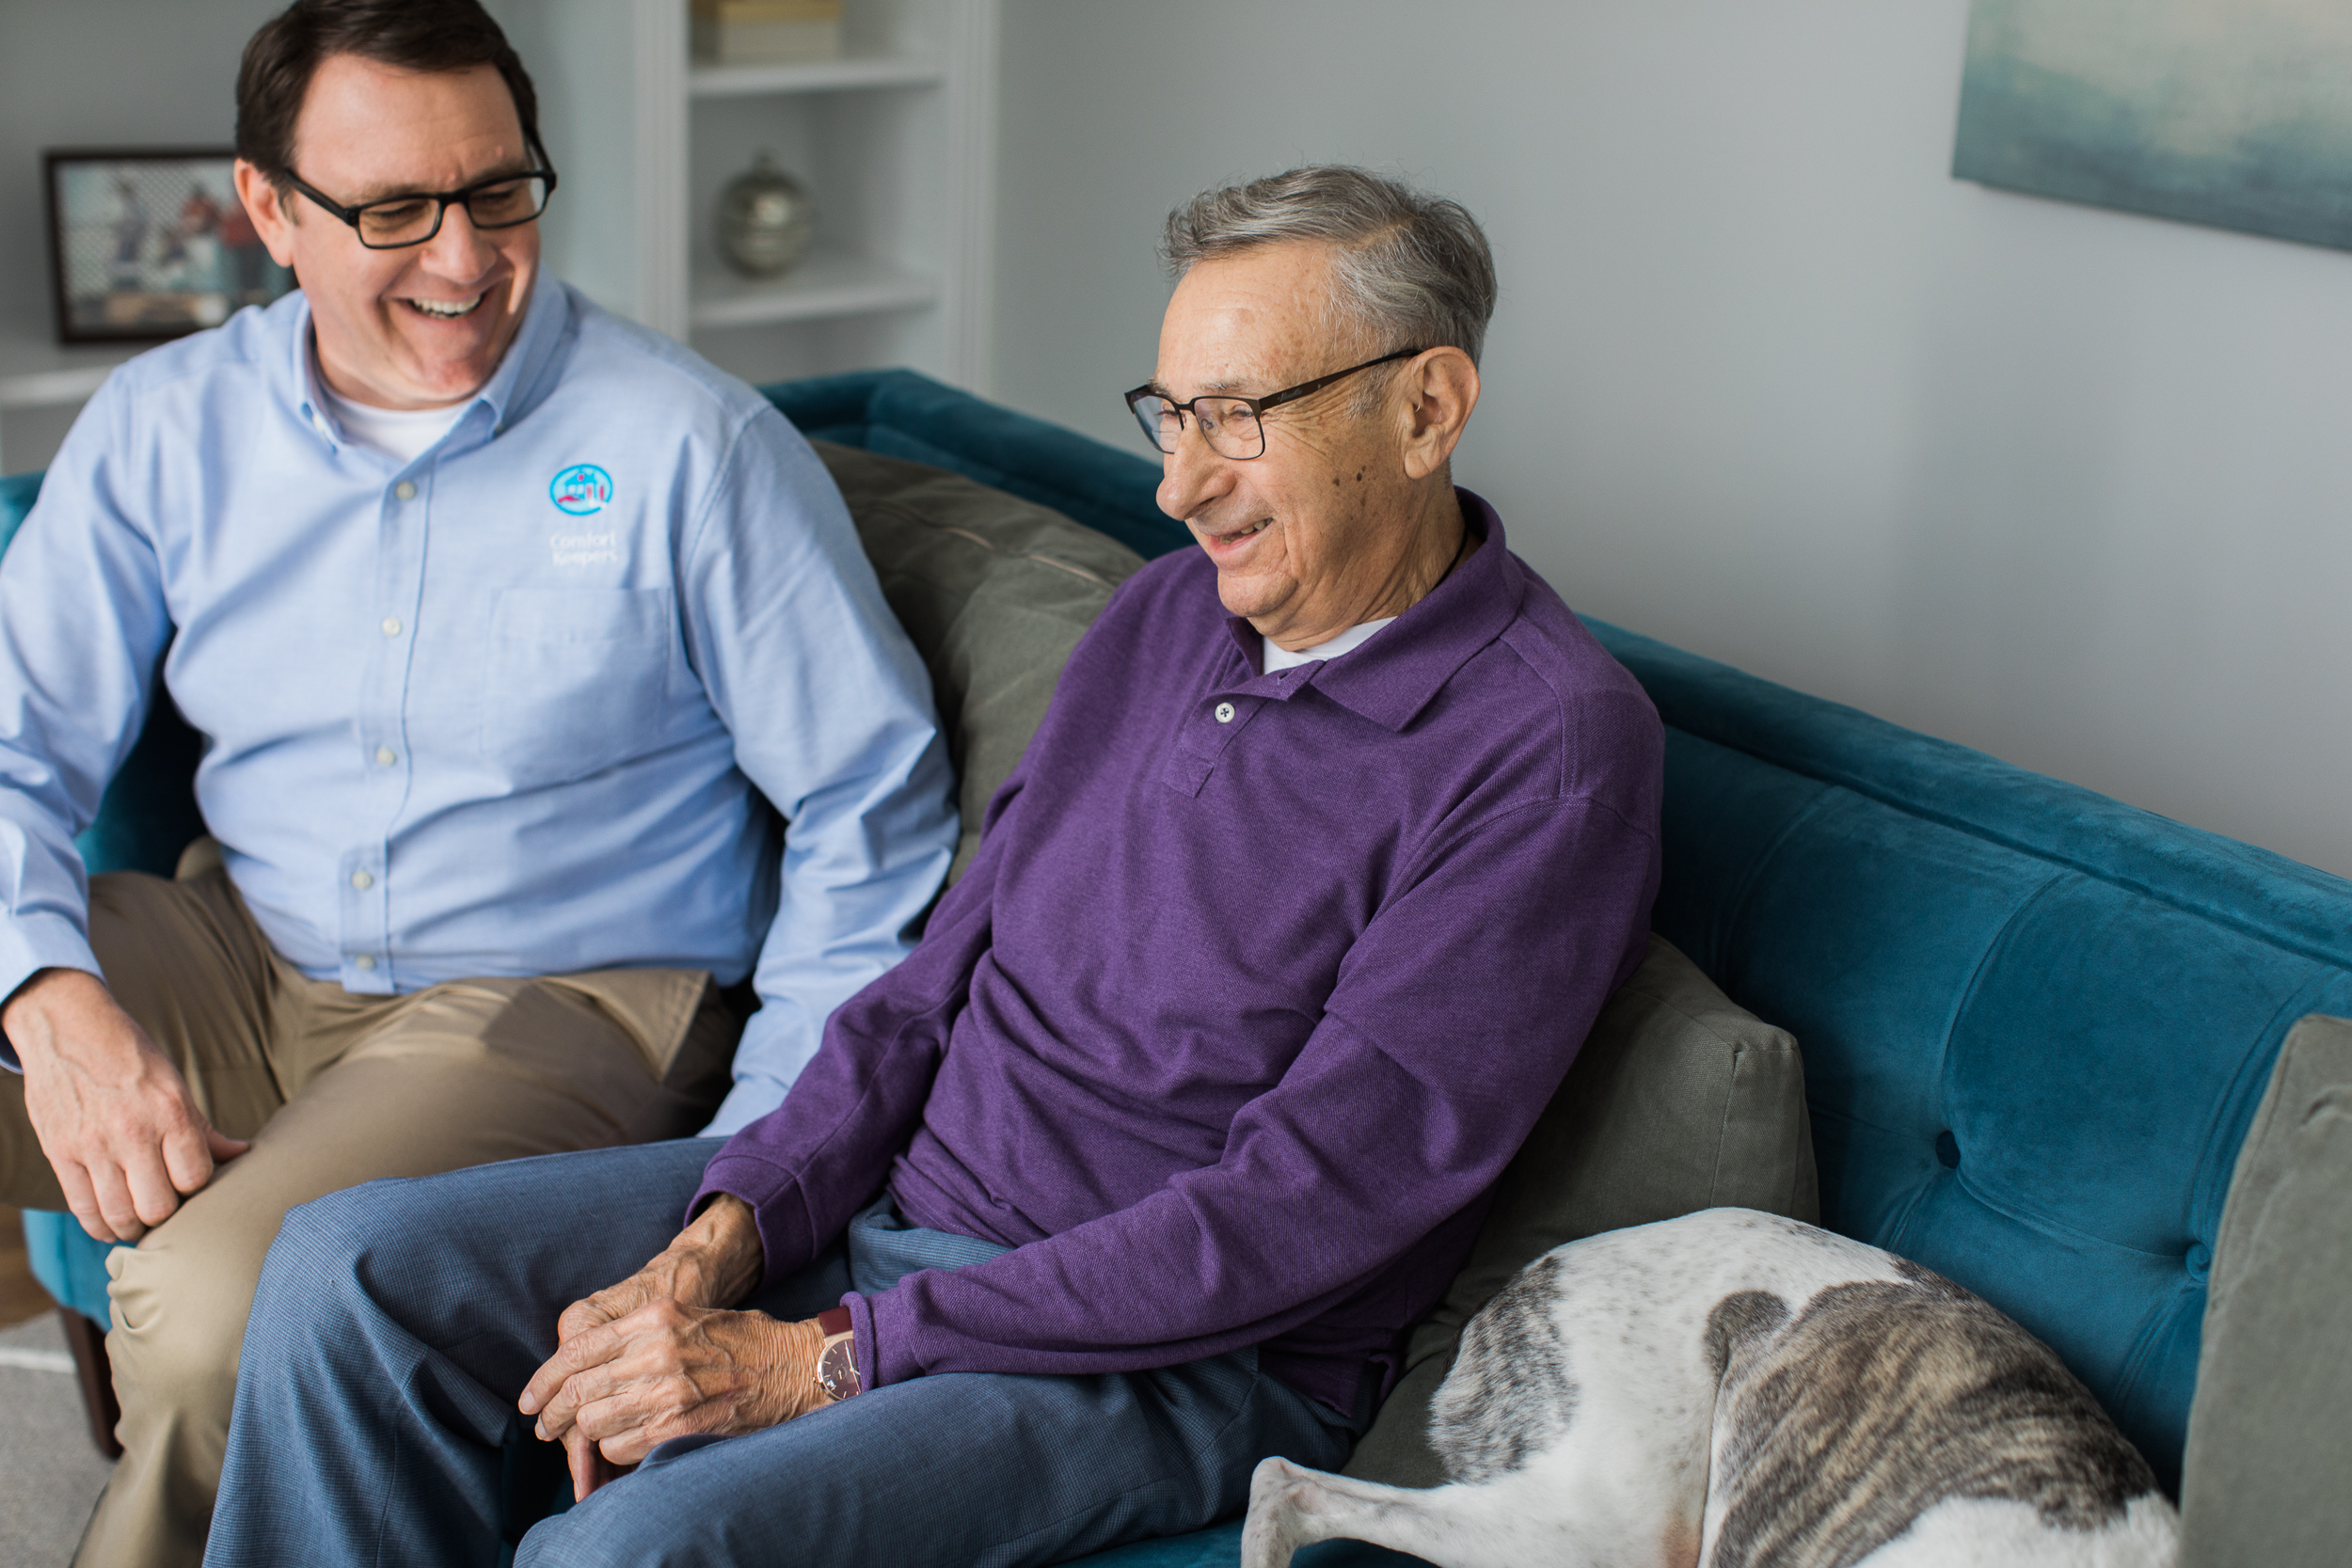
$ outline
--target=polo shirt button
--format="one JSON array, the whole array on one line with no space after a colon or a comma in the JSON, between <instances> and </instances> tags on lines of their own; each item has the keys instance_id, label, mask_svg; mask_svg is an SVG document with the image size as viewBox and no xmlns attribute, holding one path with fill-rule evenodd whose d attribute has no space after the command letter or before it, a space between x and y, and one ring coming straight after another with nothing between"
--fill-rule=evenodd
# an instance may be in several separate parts
<instances>
[{"instance_id":1,"label":"polo shirt button","mask_svg":"<svg viewBox=\"0 0 2352 1568\"><path fill-rule=\"evenodd\" d=\"M1216 720L1221 724L1229 723L1234 719L1236 710L1231 702L1220 702L1214 711Z\"/></svg>"},{"instance_id":2,"label":"polo shirt button","mask_svg":"<svg viewBox=\"0 0 2352 1568\"><path fill-rule=\"evenodd\" d=\"M397 761L397 754L389 747L379 747L375 753L375 760L380 766L390 767Z\"/></svg>"},{"instance_id":3,"label":"polo shirt button","mask_svg":"<svg viewBox=\"0 0 2352 1568\"><path fill-rule=\"evenodd\" d=\"M395 494L398 499L405 501L412 500L416 494L416 487L412 483L404 481L395 487Z\"/></svg>"},{"instance_id":4,"label":"polo shirt button","mask_svg":"<svg viewBox=\"0 0 2352 1568\"><path fill-rule=\"evenodd\" d=\"M350 881L353 887L358 890L364 891L372 886L373 879L370 873L364 870L353 872Z\"/></svg>"},{"instance_id":5,"label":"polo shirt button","mask_svg":"<svg viewBox=\"0 0 2352 1568\"><path fill-rule=\"evenodd\" d=\"M362 954L355 958L354 964L357 969L364 972L373 971L375 966L375 959L372 955Z\"/></svg>"},{"instance_id":6,"label":"polo shirt button","mask_svg":"<svg viewBox=\"0 0 2352 1568\"><path fill-rule=\"evenodd\" d=\"M402 623L396 618L388 617L381 624L381 629L384 636L389 638L398 636L402 628Z\"/></svg>"}]
</instances>

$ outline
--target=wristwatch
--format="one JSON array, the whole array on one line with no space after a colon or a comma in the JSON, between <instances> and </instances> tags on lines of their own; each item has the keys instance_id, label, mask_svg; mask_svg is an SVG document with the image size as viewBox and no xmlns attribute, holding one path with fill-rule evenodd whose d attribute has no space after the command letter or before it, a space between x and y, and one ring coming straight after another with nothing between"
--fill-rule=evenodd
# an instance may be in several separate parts
<instances>
[{"instance_id":1,"label":"wristwatch","mask_svg":"<svg viewBox=\"0 0 2352 1568\"><path fill-rule=\"evenodd\" d=\"M822 1312L815 1319L823 1337L814 1379L831 1401L835 1402L855 1396L863 1388L854 1355L854 1337L850 1311L845 1307L837 1307Z\"/></svg>"}]
</instances>

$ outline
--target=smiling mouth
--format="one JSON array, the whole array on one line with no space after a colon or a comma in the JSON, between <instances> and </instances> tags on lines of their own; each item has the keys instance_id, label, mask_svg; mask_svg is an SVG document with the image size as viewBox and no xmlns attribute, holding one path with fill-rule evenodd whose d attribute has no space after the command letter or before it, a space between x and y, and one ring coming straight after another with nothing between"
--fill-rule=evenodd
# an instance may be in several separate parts
<instances>
[{"instance_id":1,"label":"smiling mouth","mask_svg":"<svg viewBox=\"0 0 2352 1568\"><path fill-rule=\"evenodd\" d=\"M486 297L486 293L463 301L449 301L405 298L402 302L419 313L437 320L455 320L469 314L479 307Z\"/></svg>"},{"instance_id":2,"label":"smiling mouth","mask_svg":"<svg viewBox=\"0 0 2352 1568\"><path fill-rule=\"evenodd\" d=\"M1232 546L1264 531L1270 524L1271 518L1267 517L1248 528L1225 533L1209 532L1206 537L1214 546Z\"/></svg>"}]
</instances>

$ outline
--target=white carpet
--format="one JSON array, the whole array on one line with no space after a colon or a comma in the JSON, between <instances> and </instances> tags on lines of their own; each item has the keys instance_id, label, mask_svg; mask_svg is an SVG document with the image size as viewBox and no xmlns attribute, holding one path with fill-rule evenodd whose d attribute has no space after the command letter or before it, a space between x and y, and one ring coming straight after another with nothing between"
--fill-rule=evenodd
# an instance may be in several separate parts
<instances>
[{"instance_id":1,"label":"white carpet","mask_svg":"<svg viewBox=\"0 0 2352 1568\"><path fill-rule=\"evenodd\" d=\"M66 1568L111 1467L92 1447L63 1337L54 1313L0 1331L0 1563L11 1568Z\"/></svg>"}]
</instances>

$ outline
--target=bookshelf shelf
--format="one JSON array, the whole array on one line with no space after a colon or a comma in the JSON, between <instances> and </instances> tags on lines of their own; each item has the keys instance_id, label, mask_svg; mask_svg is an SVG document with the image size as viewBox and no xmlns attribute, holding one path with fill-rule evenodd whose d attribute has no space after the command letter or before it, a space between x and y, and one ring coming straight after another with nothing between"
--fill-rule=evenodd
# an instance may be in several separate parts
<instances>
[{"instance_id":1,"label":"bookshelf shelf","mask_svg":"<svg viewBox=\"0 0 2352 1568\"><path fill-rule=\"evenodd\" d=\"M946 60L930 55L876 55L826 61L755 67L693 67L689 73L689 95L701 99L937 86L946 81L949 68Z\"/></svg>"},{"instance_id":2,"label":"bookshelf shelf","mask_svg":"<svg viewBox=\"0 0 2352 1568\"><path fill-rule=\"evenodd\" d=\"M698 270L694 277L689 323L696 330L802 322L936 307L942 292L935 279L903 272L856 254L818 249L787 277L771 283L752 280L715 268Z\"/></svg>"}]
</instances>

